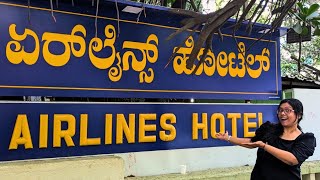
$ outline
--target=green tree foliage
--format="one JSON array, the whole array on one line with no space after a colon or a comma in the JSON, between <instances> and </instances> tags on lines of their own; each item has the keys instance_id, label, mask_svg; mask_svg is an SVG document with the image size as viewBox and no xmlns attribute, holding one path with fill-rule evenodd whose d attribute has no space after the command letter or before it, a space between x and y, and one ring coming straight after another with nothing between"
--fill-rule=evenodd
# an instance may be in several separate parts
<instances>
[{"instance_id":1,"label":"green tree foliage","mask_svg":"<svg viewBox=\"0 0 320 180\"><path fill-rule=\"evenodd\" d=\"M281 45L281 66L282 74L284 75L297 74L298 70L297 61L293 60L291 56L299 57L299 44L295 43L291 44L287 44L283 38ZM305 64L312 66L318 69L320 69L320 38L319 36L315 36L309 42L305 42L301 43L302 47L301 56L300 62L301 60L302 65ZM302 68L302 73L307 70L304 68Z\"/></svg>"},{"instance_id":2,"label":"green tree foliage","mask_svg":"<svg viewBox=\"0 0 320 180\"><path fill-rule=\"evenodd\" d=\"M320 31L319 26L320 28L319 4L315 2L303 1L299 1L293 9L289 12L287 21L285 21L285 26L292 27L291 31L292 30L296 33L301 37L309 34L312 35L311 41L288 44L282 41L281 46L281 66L283 75L298 74L302 74L310 78L317 79L318 77L313 73L317 70L303 66L308 65L318 69L320 68L320 55L319 51L320 45L320 37L319 39ZM293 57L300 57L297 59L291 58Z\"/></svg>"},{"instance_id":3,"label":"green tree foliage","mask_svg":"<svg viewBox=\"0 0 320 180\"><path fill-rule=\"evenodd\" d=\"M320 21L319 23L320 17L318 12L319 6L319 4L315 3L311 5L310 5L306 2L298 2L296 8L292 9L289 14L294 17L294 22L295 24L293 26L294 31L299 34L306 35L311 32L308 32L308 26L311 26L313 30L313 35L317 36L320 35L320 28L319 30Z\"/></svg>"}]
</instances>

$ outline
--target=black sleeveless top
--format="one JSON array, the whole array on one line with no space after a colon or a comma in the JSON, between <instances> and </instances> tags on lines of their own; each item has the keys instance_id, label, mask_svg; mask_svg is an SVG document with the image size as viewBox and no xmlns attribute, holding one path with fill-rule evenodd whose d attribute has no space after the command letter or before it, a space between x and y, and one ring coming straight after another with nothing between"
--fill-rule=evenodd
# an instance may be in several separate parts
<instances>
[{"instance_id":1,"label":"black sleeveless top","mask_svg":"<svg viewBox=\"0 0 320 180\"><path fill-rule=\"evenodd\" d=\"M313 133L302 133L294 140L286 140L282 139L278 136L275 136L272 138L269 137L267 141L269 145L292 153L296 157L298 161L298 165L291 166L286 164L272 155L260 148L258 149L257 154L257 160L251 175L251 180L282 180L286 179L291 180L301 180L301 174L300 167L303 162L309 157L313 155L316 145L316 140ZM262 127L267 129L265 123ZM262 138L261 140L266 141ZM260 139L255 139L256 141ZM257 130L258 131L261 127Z\"/></svg>"}]
</instances>

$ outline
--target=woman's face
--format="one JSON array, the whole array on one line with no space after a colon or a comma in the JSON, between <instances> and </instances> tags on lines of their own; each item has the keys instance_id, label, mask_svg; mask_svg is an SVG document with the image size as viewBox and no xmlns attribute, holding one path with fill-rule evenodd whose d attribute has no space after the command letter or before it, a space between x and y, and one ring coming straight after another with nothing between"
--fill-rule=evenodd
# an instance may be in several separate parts
<instances>
[{"instance_id":1,"label":"woman's face","mask_svg":"<svg viewBox=\"0 0 320 180\"><path fill-rule=\"evenodd\" d=\"M282 103L284 104L281 104L277 112L278 116L278 118L283 127L291 127L297 125L298 121L298 119L292 107L292 106L287 103Z\"/></svg>"}]
</instances>

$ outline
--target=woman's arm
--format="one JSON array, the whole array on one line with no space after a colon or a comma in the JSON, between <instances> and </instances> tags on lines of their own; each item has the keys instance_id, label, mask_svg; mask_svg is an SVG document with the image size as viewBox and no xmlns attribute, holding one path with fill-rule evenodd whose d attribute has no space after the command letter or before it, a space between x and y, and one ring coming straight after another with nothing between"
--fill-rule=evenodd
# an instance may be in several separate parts
<instances>
[{"instance_id":1,"label":"woman's arm","mask_svg":"<svg viewBox=\"0 0 320 180\"><path fill-rule=\"evenodd\" d=\"M216 135L217 139L222 140L224 140L236 145L241 145L239 146L245 147L250 149L259 147L260 148L264 149L266 151L271 154L278 159L287 164L293 166L293 165L297 165L299 163L296 157L291 153L287 151L274 147L263 142L261 141L253 142L252 143L250 138L241 138L233 137L228 135L228 131L224 132L226 133L217 133Z\"/></svg>"},{"instance_id":2,"label":"woman's arm","mask_svg":"<svg viewBox=\"0 0 320 180\"><path fill-rule=\"evenodd\" d=\"M233 144L243 146L241 147L252 148L244 144L246 143L250 143L251 141L251 139L249 138L239 138L231 136L228 135L228 131L224 132L226 133L218 133L216 134L216 138L220 140L224 140L229 142Z\"/></svg>"},{"instance_id":3,"label":"woman's arm","mask_svg":"<svg viewBox=\"0 0 320 180\"><path fill-rule=\"evenodd\" d=\"M299 163L296 157L291 153L287 151L283 150L280 149L267 144L263 143L264 144L263 149L274 156L278 159L287 164L291 166L297 165Z\"/></svg>"},{"instance_id":4,"label":"woman's arm","mask_svg":"<svg viewBox=\"0 0 320 180\"><path fill-rule=\"evenodd\" d=\"M296 165L299 163L296 157L291 153L287 151L279 149L261 141L256 141L258 142L246 143L244 145L252 147L250 148L254 148L258 147L263 149L278 159L287 164L291 166Z\"/></svg>"}]
</instances>

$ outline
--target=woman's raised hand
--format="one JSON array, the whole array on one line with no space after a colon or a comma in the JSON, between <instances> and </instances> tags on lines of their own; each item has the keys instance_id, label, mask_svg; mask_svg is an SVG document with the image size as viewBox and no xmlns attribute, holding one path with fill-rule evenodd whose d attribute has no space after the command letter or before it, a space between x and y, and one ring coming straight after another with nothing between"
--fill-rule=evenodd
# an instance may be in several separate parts
<instances>
[{"instance_id":1,"label":"woman's raised hand","mask_svg":"<svg viewBox=\"0 0 320 180\"><path fill-rule=\"evenodd\" d=\"M268 143L265 143L261 141L255 141L257 142L253 142L243 143L241 144L248 148L258 148L256 147L264 149L267 144Z\"/></svg>"},{"instance_id":2,"label":"woman's raised hand","mask_svg":"<svg viewBox=\"0 0 320 180\"><path fill-rule=\"evenodd\" d=\"M220 132L216 134L216 138L220 140L224 140L227 141L229 137L228 132L227 130L225 133L220 133Z\"/></svg>"}]
</instances>

